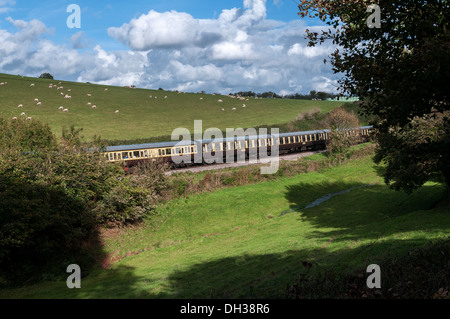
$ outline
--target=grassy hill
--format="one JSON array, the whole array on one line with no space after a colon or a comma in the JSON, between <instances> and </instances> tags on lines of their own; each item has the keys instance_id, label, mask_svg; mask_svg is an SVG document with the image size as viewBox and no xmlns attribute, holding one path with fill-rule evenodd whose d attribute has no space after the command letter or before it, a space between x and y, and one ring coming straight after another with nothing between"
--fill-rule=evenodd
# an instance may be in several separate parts
<instances>
[{"instance_id":1,"label":"grassy hill","mask_svg":"<svg viewBox=\"0 0 450 319\"><path fill-rule=\"evenodd\" d=\"M296 118L298 114L317 107L324 113L343 104L338 102L278 99L257 99L251 98L247 102L219 95L187 93L181 93L157 90L137 89L43 79L0 74L0 82L8 82L6 86L0 86L0 114L6 117L19 117L21 113L49 124L59 137L63 127L75 126L84 128L83 134L87 139L99 134L103 139L118 140L134 139L170 135L175 128L184 127L193 132L194 120L203 120L203 129L216 127L224 131L228 128L249 127L286 123ZM70 95L72 99L64 99L60 92ZM61 106L68 109L68 114L57 109ZM36 106L35 98L42 102L41 106ZM98 106L95 110L86 103ZM63 86L62 90L57 90L56 86ZM49 88L49 84L55 84L54 88ZM24 108L17 108L20 103ZM241 105L246 103L246 109ZM119 114L114 113L119 109ZM29 86L34 83L34 87ZM220 98L223 102L219 103Z\"/></svg>"},{"instance_id":2,"label":"grassy hill","mask_svg":"<svg viewBox=\"0 0 450 319\"><path fill-rule=\"evenodd\" d=\"M108 269L95 271L82 280L82 289L67 289L65 281L43 283L21 289L0 291L0 298L224 298L245 298L282 297L288 284L292 284L305 269L302 265L305 261L313 264L312 271L323 274L326 270L347 271L358 269L364 274L367 266L389 256L407 255L408 251L436 240L448 238L450 223L449 207L431 207L445 189L441 184L429 183L417 192L409 196L389 189L378 174L380 168L368 157L325 170L251 185L235 187L174 200L160 207L157 214L146 220L143 225L120 230L104 238L104 249L111 257L120 256L125 257ZM302 209L325 194L340 192L351 188L350 192L335 196L315 207Z\"/></svg>"}]
</instances>

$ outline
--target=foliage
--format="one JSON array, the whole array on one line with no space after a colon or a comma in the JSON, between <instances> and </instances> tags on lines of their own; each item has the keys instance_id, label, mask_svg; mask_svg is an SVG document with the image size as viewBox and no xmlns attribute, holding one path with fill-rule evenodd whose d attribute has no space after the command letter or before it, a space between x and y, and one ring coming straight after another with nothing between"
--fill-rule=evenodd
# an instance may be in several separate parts
<instances>
[{"instance_id":1,"label":"foliage","mask_svg":"<svg viewBox=\"0 0 450 319\"><path fill-rule=\"evenodd\" d=\"M0 214L0 270L1 274L0 284L21 284L30 278L41 279L44 274L53 274L55 267L64 262L66 267L72 263L89 264L88 252L82 244L93 237L99 225L105 223L119 223L135 222L154 209L154 203L165 188L165 176L162 170L151 166L140 168L136 175L124 176L124 171L121 166L108 163L95 143L81 143L80 134L82 130L72 127L64 132L62 139L59 143L47 126L37 121L13 120L9 121L0 118Z\"/></svg>"},{"instance_id":2,"label":"foliage","mask_svg":"<svg viewBox=\"0 0 450 319\"><path fill-rule=\"evenodd\" d=\"M354 128L359 126L359 121L357 117L353 112L349 112L342 108L337 108L330 112L328 117L324 121L324 127L332 130L329 134L329 143L327 147L331 156L341 157L347 153L351 146L359 142L359 136L349 134L349 129Z\"/></svg>"},{"instance_id":3,"label":"foliage","mask_svg":"<svg viewBox=\"0 0 450 319\"><path fill-rule=\"evenodd\" d=\"M450 157L441 153L450 151L450 110L443 113L437 112L420 117L414 117L411 121L407 131L398 127L392 129L388 135L382 135L379 137L380 145L376 152L375 161L379 163L382 159L388 163L384 176L386 184L392 181L392 187L397 190L403 189L409 193L423 185L427 180L446 178L445 183L450 186ZM441 172L444 174L437 174Z\"/></svg>"},{"instance_id":4,"label":"foliage","mask_svg":"<svg viewBox=\"0 0 450 319\"><path fill-rule=\"evenodd\" d=\"M316 265L308 262L303 263L305 271L295 283L287 287L285 297L291 299L330 298L375 299L373 298L388 299L446 299L450 297L448 283L450 279L450 262L449 264L450 241L444 239L429 244L424 247L413 249L403 256L386 257L376 262L382 270L381 281L381 288L371 289L367 287L366 279L369 274L362 268L349 273L339 273L331 269L315 275L312 271Z\"/></svg>"},{"instance_id":5,"label":"foliage","mask_svg":"<svg viewBox=\"0 0 450 319\"><path fill-rule=\"evenodd\" d=\"M52 80L54 79L52 75L49 73L44 73L40 75L39 78L48 79L52 79Z\"/></svg>"},{"instance_id":6,"label":"foliage","mask_svg":"<svg viewBox=\"0 0 450 319\"><path fill-rule=\"evenodd\" d=\"M450 3L445 0L424 1L412 0L387 0L378 2L381 12L381 28L370 28L367 20L370 15L366 10L372 1L349 0L344 2L339 0L302 0L299 4L299 16L304 17L315 17L327 23L331 27L321 33L307 30L310 46L330 40L339 47L332 55L331 61L335 72L345 74L340 81L340 90L353 96L360 96L361 106L365 113L376 116L374 123L380 146L377 152L377 159L388 164L386 182L395 188L410 191L420 186L433 175L430 170L437 174L443 174L448 186L450 179L448 168L449 158L448 145L445 141L449 139L448 131L431 120L435 113L442 113L449 110L449 93L448 86L450 71ZM415 153L423 153L430 149L434 149L433 154L440 161L432 165L422 162L430 158L424 155L410 156L397 150L411 150L412 142L405 137L418 135L416 130L415 118L421 118L436 125L432 130L443 132L447 136L432 140L426 138L413 141ZM406 174L404 167L417 168L427 166L427 172L417 178L415 172ZM393 172L400 169L398 173Z\"/></svg>"}]
</instances>

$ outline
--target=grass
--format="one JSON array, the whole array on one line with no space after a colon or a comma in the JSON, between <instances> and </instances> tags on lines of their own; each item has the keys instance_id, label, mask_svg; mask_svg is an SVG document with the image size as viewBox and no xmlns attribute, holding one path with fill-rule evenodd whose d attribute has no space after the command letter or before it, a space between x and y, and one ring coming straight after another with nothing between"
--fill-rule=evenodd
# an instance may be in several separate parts
<instances>
[{"instance_id":1,"label":"grass","mask_svg":"<svg viewBox=\"0 0 450 319\"><path fill-rule=\"evenodd\" d=\"M228 128L245 128L291 122L302 112L318 108L323 112L327 112L341 105L339 102L279 99L251 99L247 101L240 101L223 96L192 93L181 93L157 90L137 89L61 81L64 90L50 89L49 84L59 84L58 80L41 79L0 74L0 82L8 82L8 86L0 86L0 115L7 117L19 117L22 112L49 125L59 137L63 127L82 127L84 138L89 139L96 135L109 140L121 140L168 136L177 128L188 128L193 134L194 120L203 120L203 130L216 127L224 131ZM72 99L66 101L60 93L72 95ZM68 114L58 110L61 105L68 109ZM87 105L88 101L97 106L96 111ZM42 101L42 106L36 106L35 97ZM24 105L23 109L18 108L19 103ZM115 110L119 110L120 114L115 114ZM217 103L220 98L224 103ZM29 87L32 82L35 87ZM237 111L231 111L235 106ZM246 108L241 107L245 102ZM93 95L88 97L88 93Z\"/></svg>"},{"instance_id":2,"label":"grass","mask_svg":"<svg viewBox=\"0 0 450 319\"><path fill-rule=\"evenodd\" d=\"M233 298L266 298L283 296L286 287L297 279L304 261L315 263L313 269L318 273L328 269L347 271L363 269L380 258L405 254L411 249L424 246L431 241L449 237L450 219L448 207L429 208L443 193L444 187L437 183L429 183L417 192L409 196L389 189L378 175L379 168L368 157L325 170L251 185L235 187L174 200L159 207L158 214L148 219L140 226L123 229L104 238L104 248L111 258L123 257L108 269L94 271L82 280L82 288L69 290L64 281L43 283L23 288L0 291L1 298ZM367 184L376 185L356 189L348 193L333 197L320 205L306 210L301 209L323 195ZM280 216L282 212L290 209L296 211Z\"/></svg>"}]
</instances>

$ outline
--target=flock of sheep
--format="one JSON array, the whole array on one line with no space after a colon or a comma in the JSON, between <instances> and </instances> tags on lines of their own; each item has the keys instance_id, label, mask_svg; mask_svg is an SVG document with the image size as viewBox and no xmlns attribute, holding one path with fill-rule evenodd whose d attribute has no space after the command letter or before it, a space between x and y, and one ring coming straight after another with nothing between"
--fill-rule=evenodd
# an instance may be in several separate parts
<instances>
[{"instance_id":1,"label":"flock of sheep","mask_svg":"<svg viewBox=\"0 0 450 319\"><path fill-rule=\"evenodd\" d=\"M249 101L249 99L244 97L231 95L227 95L227 97L232 98L236 98L243 101L246 100L244 101ZM218 103L223 103L223 101L224 100L220 99L219 98ZM234 107L233 106L232 111L236 111L237 109L238 108ZM242 104L242 108L246 108L246 104ZM223 109L222 107L222 111L225 111L224 107ZM203 100L203 98L200 98L200 100ZM254 99L258 99L257 97Z\"/></svg>"},{"instance_id":2,"label":"flock of sheep","mask_svg":"<svg viewBox=\"0 0 450 319\"><path fill-rule=\"evenodd\" d=\"M72 99L72 96L70 95L71 89L67 89L66 93L63 92L64 88L61 84L61 81L57 84L49 84L48 88L51 89L57 88L55 89L59 91L61 90L60 94L63 98L67 100ZM249 101L249 98L241 97L243 96L226 95L228 98L241 100L242 101ZM62 106L61 106L57 109L63 113L67 113L70 111ZM37 98L33 99L37 106L41 106L43 102ZM91 109L97 109L97 105L88 102L87 105L91 107ZM26 117L26 113L22 111L21 116L27 118L25 119L29 121L33 119L30 117ZM7 82L0 82L0 86L4 86L8 84ZM157 99L159 97L150 95L149 97L153 99ZM92 97L92 93L86 93L87 97ZM223 99L218 99L217 103L223 103ZM23 104L19 104L17 108L24 108ZM35 83L31 83L29 87L35 87ZM242 104L242 108L247 108L246 104ZM235 111L238 109L234 107L230 110ZM115 114L119 114L119 110L115 110ZM109 88L105 88L104 91L107 92ZM168 96L164 96L164 100L168 98ZM204 100L204 98L200 96L200 100ZM14 117L12 119L16 121L17 117ZM225 107L220 110L225 111ZM256 96L255 99L259 99ZM182 93L181 91L177 93Z\"/></svg>"},{"instance_id":3,"label":"flock of sheep","mask_svg":"<svg viewBox=\"0 0 450 319\"><path fill-rule=\"evenodd\" d=\"M56 88L59 92L59 90L63 90L65 88L62 86L58 86L62 83L60 82L59 81L58 85L54 84L49 84L48 88L51 89ZM72 99L72 95L67 94L71 92L71 89L67 89L67 93L65 93L60 91L60 95L65 99ZM70 111L65 107L61 106L57 109L64 113L68 113ZM20 116L25 117L27 121L31 121L33 117L27 117L25 112L22 112ZM34 101L36 104L36 106L42 106L42 102L41 100L40 102L38 98L35 98ZM87 105L91 106L92 109L96 109L97 107L96 105L92 105L92 103L88 101ZM4 86L8 84L7 82L0 82L0 86ZM21 109L25 106L23 104L19 104L17 108ZM31 88L35 87L35 83L31 83L30 86ZM17 120L19 118L15 116L16 117L12 117L13 120ZM88 93L87 96L92 98L92 94ZM119 110L115 110L115 114L119 114ZM108 88L105 88L104 92L108 91Z\"/></svg>"}]
</instances>

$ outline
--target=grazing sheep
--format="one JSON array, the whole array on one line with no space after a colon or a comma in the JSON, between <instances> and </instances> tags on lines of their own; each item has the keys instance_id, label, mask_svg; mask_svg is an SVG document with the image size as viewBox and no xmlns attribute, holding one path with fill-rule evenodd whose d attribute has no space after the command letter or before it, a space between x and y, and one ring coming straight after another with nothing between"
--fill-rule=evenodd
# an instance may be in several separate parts
<instances>
[{"instance_id":1,"label":"grazing sheep","mask_svg":"<svg viewBox=\"0 0 450 319\"><path fill-rule=\"evenodd\" d=\"M39 101L36 97L34 100L35 102L39 102Z\"/></svg>"},{"instance_id":2,"label":"grazing sheep","mask_svg":"<svg viewBox=\"0 0 450 319\"><path fill-rule=\"evenodd\" d=\"M65 109L62 111L67 113L68 111L68 109Z\"/></svg>"},{"instance_id":3,"label":"grazing sheep","mask_svg":"<svg viewBox=\"0 0 450 319\"><path fill-rule=\"evenodd\" d=\"M150 95L149 98L152 98L152 95Z\"/></svg>"},{"instance_id":4,"label":"grazing sheep","mask_svg":"<svg viewBox=\"0 0 450 319\"><path fill-rule=\"evenodd\" d=\"M67 99L71 99L71 96L70 96L66 94L64 98Z\"/></svg>"},{"instance_id":5,"label":"grazing sheep","mask_svg":"<svg viewBox=\"0 0 450 319\"><path fill-rule=\"evenodd\" d=\"M91 94L87 94L88 98L89 97L93 96Z\"/></svg>"},{"instance_id":6,"label":"grazing sheep","mask_svg":"<svg viewBox=\"0 0 450 319\"><path fill-rule=\"evenodd\" d=\"M68 89L68 92L71 92L71 89Z\"/></svg>"},{"instance_id":7,"label":"grazing sheep","mask_svg":"<svg viewBox=\"0 0 450 319\"><path fill-rule=\"evenodd\" d=\"M217 101L220 103L224 102L220 99Z\"/></svg>"},{"instance_id":8,"label":"grazing sheep","mask_svg":"<svg viewBox=\"0 0 450 319\"><path fill-rule=\"evenodd\" d=\"M61 106L60 105L59 110L63 110L64 108L65 107Z\"/></svg>"},{"instance_id":9,"label":"grazing sheep","mask_svg":"<svg viewBox=\"0 0 450 319\"><path fill-rule=\"evenodd\" d=\"M30 84L30 87L34 87L36 85L34 84Z\"/></svg>"},{"instance_id":10,"label":"grazing sheep","mask_svg":"<svg viewBox=\"0 0 450 319\"><path fill-rule=\"evenodd\" d=\"M12 120L17 120L17 117L13 117Z\"/></svg>"},{"instance_id":11,"label":"grazing sheep","mask_svg":"<svg viewBox=\"0 0 450 319\"><path fill-rule=\"evenodd\" d=\"M105 88L105 91L108 91L108 88Z\"/></svg>"},{"instance_id":12,"label":"grazing sheep","mask_svg":"<svg viewBox=\"0 0 450 319\"><path fill-rule=\"evenodd\" d=\"M200 98L200 100L203 100L203 98Z\"/></svg>"},{"instance_id":13,"label":"grazing sheep","mask_svg":"<svg viewBox=\"0 0 450 319\"><path fill-rule=\"evenodd\" d=\"M167 99L169 97L165 96L164 95L164 99Z\"/></svg>"},{"instance_id":14,"label":"grazing sheep","mask_svg":"<svg viewBox=\"0 0 450 319\"><path fill-rule=\"evenodd\" d=\"M61 94L60 92L61 96L64 96L64 93L62 91Z\"/></svg>"},{"instance_id":15,"label":"grazing sheep","mask_svg":"<svg viewBox=\"0 0 450 319\"><path fill-rule=\"evenodd\" d=\"M93 104L90 102L88 102L87 105L90 106Z\"/></svg>"},{"instance_id":16,"label":"grazing sheep","mask_svg":"<svg viewBox=\"0 0 450 319\"><path fill-rule=\"evenodd\" d=\"M225 111L224 107L223 109L222 107L222 111Z\"/></svg>"},{"instance_id":17,"label":"grazing sheep","mask_svg":"<svg viewBox=\"0 0 450 319\"><path fill-rule=\"evenodd\" d=\"M37 106L41 106L42 104L43 103L39 102L38 101Z\"/></svg>"},{"instance_id":18,"label":"grazing sheep","mask_svg":"<svg viewBox=\"0 0 450 319\"><path fill-rule=\"evenodd\" d=\"M242 107L245 108L246 108L246 104L243 104Z\"/></svg>"},{"instance_id":19,"label":"grazing sheep","mask_svg":"<svg viewBox=\"0 0 450 319\"><path fill-rule=\"evenodd\" d=\"M236 108L232 108L233 111L236 111Z\"/></svg>"},{"instance_id":20,"label":"grazing sheep","mask_svg":"<svg viewBox=\"0 0 450 319\"><path fill-rule=\"evenodd\" d=\"M18 108L23 108L23 106L24 105L20 104L19 103Z\"/></svg>"},{"instance_id":21,"label":"grazing sheep","mask_svg":"<svg viewBox=\"0 0 450 319\"><path fill-rule=\"evenodd\" d=\"M23 113L22 111L21 116L25 116L26 115L24 111Z\"/></svg>"},{"instance_id":22,"label":"grazing sheep","mask_svg":"<svg viewBox=\"0 0 450 319\"><path fill-rule=\"evenodd\" d=\"M3 81L2 83L1 81L0 86L4 86L5 85Z\"/></svg>"},{"instance_id":23,"label":"grazing sheep","mask_svg":"<svg viewBox=\"0 0 450 319\"><path fill-rule=\"evenodd\" d=\"M119 112L119 110L117 110L116 109L115 114L118 114Z\"/></svg>"},{"instance_id":24,"label":"grazing sheep","mask_svg":"<svg viewBox=\"0 0 450 319\"><path fill-rule=\"evenodd\" d=\"M90 108L95 109L96 109L96 105L94 105Z\"/></svg>"},{"instance_id":25,"label":"grazing sheep","mask_svg":"<svg viewBox=\"0 0 450 319\"><path fill-rule=\"evenodd\" d=\"M27 121L31 121L33 119L31 117L27 117L26 119Z\"/></svg>"}]
</instances>

